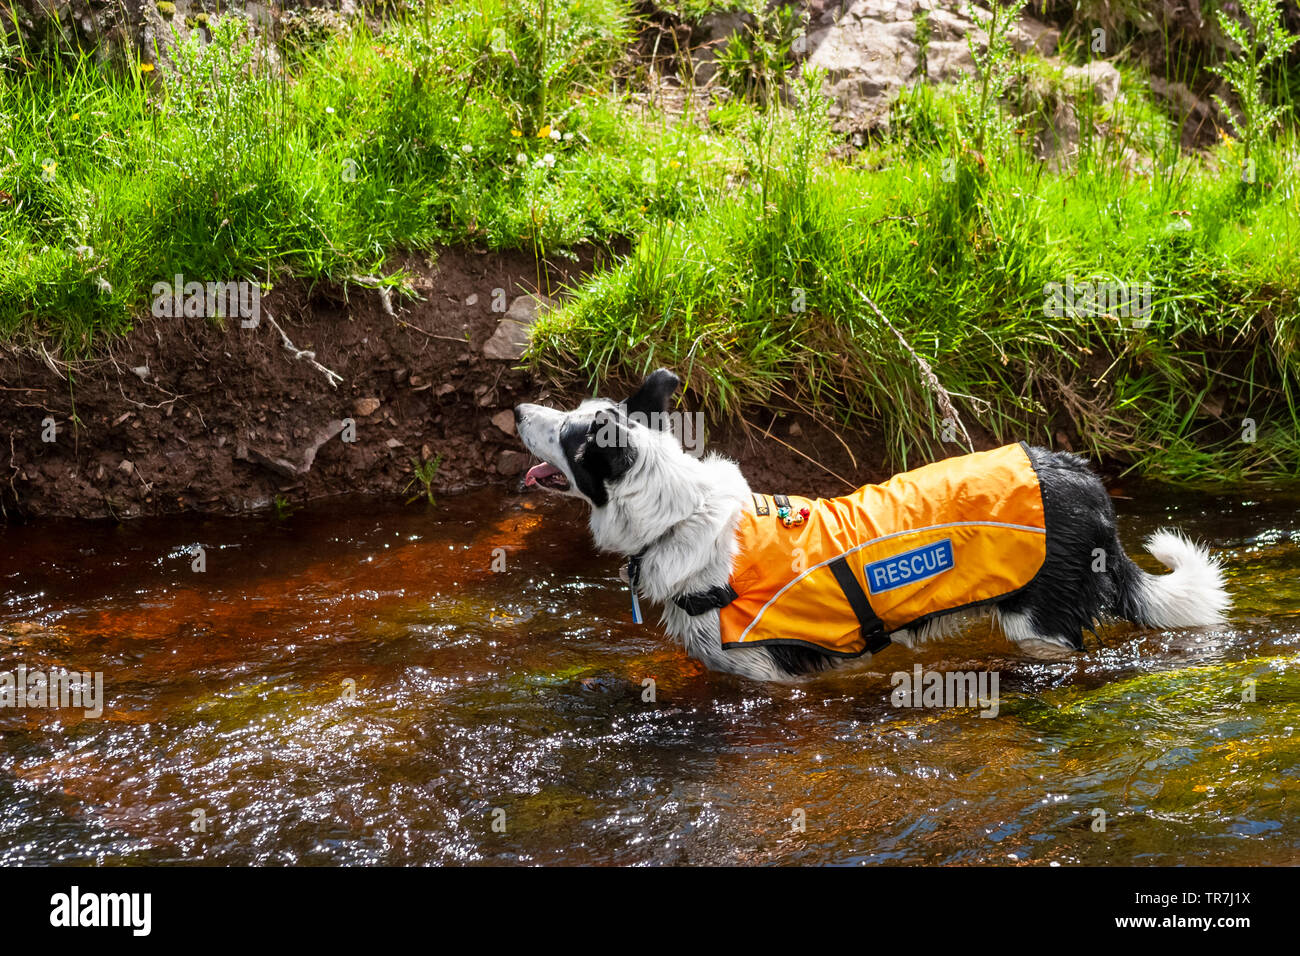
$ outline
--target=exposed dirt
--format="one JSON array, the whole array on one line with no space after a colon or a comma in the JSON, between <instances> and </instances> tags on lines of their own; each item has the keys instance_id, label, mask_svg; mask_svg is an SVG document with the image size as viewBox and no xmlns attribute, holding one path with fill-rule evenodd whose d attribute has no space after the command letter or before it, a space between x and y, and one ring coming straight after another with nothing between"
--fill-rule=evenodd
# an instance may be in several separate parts
<instances>
[{"instance_id":1,"label":"exposed dirt","mask_svg":"<svg viewBox=\"0 0 1300 956\"><path fill-rule=\"evenodd\" d=\"M420 300L394 298L396 317L386 314L376 291L352 286L347 290L296 285L279 288L262 300L262 318L256 329L202 319L144 317L130 335L109 345L109 354L67 366L28 349L0 351L0 495L7 517L54 515L113 518L192 511L231 514L346 493L414 496L423 490L414 476L415 463L442 456L432 488L443 495L494 482L515 483L530 462L515 438L509 415L493 419L524 400L563 404L578 396L551 388L511 361L486 358L481 351L501 316L491 308L499 288L510 302L524 293L558 294L566 282L594 268L593 259L540 265L528 254L443 249L433 266L415 259L406 263ZM739 459L755 487L798 489L801 493L830 494L882 476L879 436L846 436L857 466L842 442L809 420L760 410L744 417L749 424L712 426L710 446ZM333 388L324 373L284 348L269 315L296 345L343 379ZM355 422L355 441L337 429L347 418Z\"/></svg>"},{"instance_id":2,"label":"exposed dirt","mask_svg":"<svg viewBox=\"0 0 1300 956\"><path fill-rule=\"evenodd\" d=\"M534 394L528 374L480 353L501 315L492 311L495 290L502 289L509 300L529 291L557 292L570 273L560 266L541 268L527 254L489 254L447 249L432 268L422 262L407 262L422 301L393 297L397 318L386 314L376 291L351 285L347 291L298 285L276 290L263 299L261 324L252 330L202 319L143 319L127 338L111 343L111 355L57 372L33 352L0 355L0 481L10 510L42 515L125 516L190 511L237 512L346 492L402 493L413 479L413 462L443 456L433 487L446 493L482 484L524 464L501 453L518 450L513 438L492 424L493 415ZM321 444L305 474L296 475L274 460L301 467L315 442L346 418L355 421L355 442L338 433ZM269 315L300 350L312 350L319 363L343 378L335 388L320 370L285 349ZM41 440L49 418L57 429L53 443ZM148 366L147 380L131 371ZM590 269L590 259L571 268Z\"/></svg>"}]
</instances>

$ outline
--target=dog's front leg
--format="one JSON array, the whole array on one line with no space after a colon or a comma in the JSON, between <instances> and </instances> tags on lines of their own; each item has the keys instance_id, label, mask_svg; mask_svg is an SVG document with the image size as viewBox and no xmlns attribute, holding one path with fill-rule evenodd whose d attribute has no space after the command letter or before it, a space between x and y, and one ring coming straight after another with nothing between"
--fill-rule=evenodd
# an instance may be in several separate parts
<instances>
[{"instance_id":1,"label":"dog's front leg","mask_svg":"<svg viewBox=\"0 0 1300 956\"><path fill-rule=\"evenodd\" d=\"M792 676L781 668L769 652L763 647L740 647L724 650L721 640L719 614L716 610L693 616L672 603L665 608L664 621L666 629L684 648L689 655L710 669L762 681L788 681Z\"/></svg>"}]
</instances>

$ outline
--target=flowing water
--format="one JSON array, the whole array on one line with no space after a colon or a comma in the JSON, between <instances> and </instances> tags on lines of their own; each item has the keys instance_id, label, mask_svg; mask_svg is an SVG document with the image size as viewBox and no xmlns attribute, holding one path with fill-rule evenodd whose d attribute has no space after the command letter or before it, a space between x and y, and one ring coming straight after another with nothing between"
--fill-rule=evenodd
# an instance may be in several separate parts
<instances>
[{"instance_id":1,"label":"flowing water","mask_svg":"<svg viewBox=\"0 0 1300 956\"><path fill-rule=\"evenodd\" d=\"M1300 855L1300 521L1295 494L1202 496L1148 489L1117 503L1125 544L1136 553L1141 535L1169 522L1212 544L1225 559L1236 604L1230 628L1215 632L1104 628L1085 653L1060 663L1027 660L984 625L953 641L914 652L894 646L857 671L774 688L703 671L663 637L651 608L644 626L633 625L614 559L591 552L581 506L572 501L485 493L402 509L359 499L318 505L286 517L144 520L122 525L48 521L0 531L0 670L103 672L105 706L98 717L76 708L0 708L0 863L840 863L1294 863ZM999 710L893 707L891 674L920 664L928 671L994 671L999 677Z\"/></svg>"}]
</instances>

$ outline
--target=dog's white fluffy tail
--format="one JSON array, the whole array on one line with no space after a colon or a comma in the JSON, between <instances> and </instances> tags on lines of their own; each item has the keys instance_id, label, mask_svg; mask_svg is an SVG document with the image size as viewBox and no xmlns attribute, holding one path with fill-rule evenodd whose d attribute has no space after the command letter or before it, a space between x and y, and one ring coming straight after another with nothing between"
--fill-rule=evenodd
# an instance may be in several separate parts
<instances>
[{"instance_id":1,"label":"dog's white fluffy tail","mask_svg":"<svg viewBox=\"0 0 1300 956\"><path fill-rule=\"evenodd\" d=\"M1219 625L1225 622L1225 616L1231 605L1231 598L1226 592L1222 565L1205 547L1194 543L1178 531L1159 530L1148 537L1145 543L1148 552L1172 571L1167 575L1142 574L1137 582L1134 596L1142 613L1143 623L1158 627L1186 627Z\"/></svg>"}]
</instances>

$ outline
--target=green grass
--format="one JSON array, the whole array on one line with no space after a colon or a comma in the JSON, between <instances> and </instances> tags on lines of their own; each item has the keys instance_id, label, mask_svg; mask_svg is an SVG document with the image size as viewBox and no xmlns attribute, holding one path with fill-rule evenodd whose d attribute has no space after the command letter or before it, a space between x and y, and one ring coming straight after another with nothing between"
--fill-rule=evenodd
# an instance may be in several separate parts
<instances>
[{"instance_id":1,"label":"green grass","mask_svg":"<svg viewBox=\"0 0 1300 956\"><path fill-rule=\"evenodd\" d=\"M1294 180L1277 174L1294 166L1295 142L1284 136L1256 185L1240 183L1231 142L1206 163L1169 154L1126 160L1123 148L1148 135L1149 110L1130 110L1145 122L1108 124L1123 141L1089 143L1071 172L1053 176L1020 144L984 158L964 149L955 124L945 124L946 97L935 94L907 131L856 165L817 163L826 139L816 108L754 126L747 188L689 219L651 228L624 262L589 281L570 304L547 317L534 339L534 360L558 373L577 364L593 381L668 364L683 373L713 412L729 413L750 406L808 409L832 423L879 433L899 467L941 451L945 431L937 403L909 352L863 302L860 291L874 299L913 349L927 357L965 422L1004 442L1025 437L1050 443L1059 427L1077 432L1087 451L1135 463L1143 472L1191 482L1293 476L1300 472L1300 421L1296 413L1296 277L1300 262L1300 212ZM1044 285L1071 277L1151 284L1153 308L1145 329L1106 315L1054 318L1044 315ZM1245 418L1254 419L1256 441L1242 441Z\"/></svg>"},{"instance_id":2,"label":"green grass","mask_svg":"<svg viewBox=\"0 0 1300 956\"><path fill-rule=\"evenodd\" d=\"M382 273L395 253L457 242L549 252L634 234L658 217L679 215L721 188L720 147L694 126L668 128L662 120L632 121L625 94L608 90L626 55L629 29L624 4L610 0L552 1L545 29L523 6L503 0L461 0L429 6L374 36L363 29L333 38L301 55L286 79L260 68L256 47L239 31L208 49L206 67L222 78L213 82L203 68L162 82L159 72L119 75L95 65L89 54L24 65L13 57L0 85L0 182L13 199L0 204L0 337L45 338L82 353L102 336L122 333L148 303L151 286L178 273L205 281L245 278L272 284L287 275L341 281L353 274ZM687 168L676 155L689 147L697 162Z\"/></svg>"},{"instance_id":3,"label":"green grass","mask_svg":"<svg viewBox=\"0 0 1300 956\"><path fill-rule=\"evenodd\" d=\"M404 489L403 493L418 485L419 491L407 500L408 505L424 497L430 505L436 504L433 485L444 456L438 455L431 459L423 462L416 458L410 458L413 476Z\"/></svg>"},{"instance_id":4,"label":"green grass","mask_svg":"<svg viewBox=\"0 0 1300 956\"><path fill-rule=\"evenodd\" d=\"M632 240L632 254L588 279L537 330L531 360L567 382L632 376L662 363L683 372L710 410L728 416L755 404L805 409L836 426L880 434L898 467L945 451L943 418L909 348L929 361L967 428L988 439L1052 441L1064 429L1090 454L1122 460L1143 473L1186 481L1265 479L1300 474L1297 365L1300 204L1294 175L1300 153L1292 126L1283 126L1258 149L1256 183L1241 182L1241 145L1228 139L1208 156L1181 154L1177 125L1144 90L1142 69L1121 57L1122 96L1105 105L1064 86L1061 69L1031 58L1015 65L1006 100L978 112L978 86L913 88L894 106L892 134L849 159L831 160L824 110L806 89L802 105L717 99L705 110L669 116L636 94L645 67L628 54L637 23L622 0L448 0L412 10L373 34L362 27L293 48L286 73L273 72L242 30L214 18L212 46L181 49L179 73L116 71L90 55L0 55L0 338L88 353L147 313L154 283L171 279L346 282L353 275L392 275L396 257L454 242L567 256L583 245ZM1045 316L1044 285L1069 279L1149 283L1154 307L1146 328L1105 315ZM1082 132L1077 160L1055 173L1033 155L1033 135L1063 102L1075 103ZM1067 32L1066 58L1087 59L1086 32ZM730 5L684 0L680 12L693 17ZM874 299L895 328L880 323L861 295ZM1257 441L1242 441L1245 418L1255 421Z\"/></svg>"}]
</instances>

